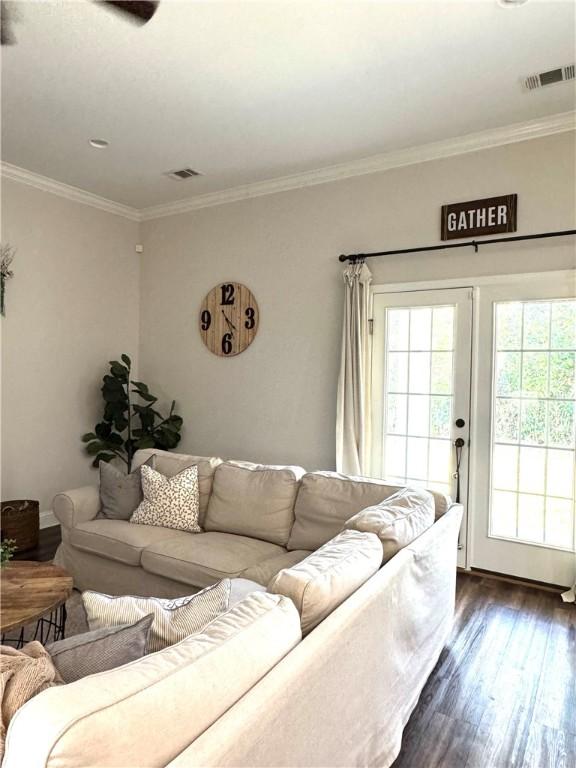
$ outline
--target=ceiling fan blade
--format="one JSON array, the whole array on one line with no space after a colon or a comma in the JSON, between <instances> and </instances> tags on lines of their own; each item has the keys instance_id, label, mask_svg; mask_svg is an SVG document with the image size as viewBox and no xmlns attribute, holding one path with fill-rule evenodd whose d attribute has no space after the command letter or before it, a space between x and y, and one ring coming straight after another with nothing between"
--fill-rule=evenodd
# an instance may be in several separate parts
<instances>
[{"instance_id":1,"label":"ceiling fan blade","mask_svg":"<svg viewBox=\"0 0 576 768\"><path fill-rule=\"evenodd\" d=\"M7 4L4 2L0 2L0 45L11 45L17 41L12 33L10 13Z\"/></svg>"},{"instance_id":2,"label":"ceiling fan blade","mask_svg":"<svg viewBox=\"0 0 576 768\"><path fill-rule=\"evenodd\" d=\"M159 0L99 0L103 4L128 16L136 23L141 24L147 23L154 15L159 4Z\"/></svg>"}]
</instances>

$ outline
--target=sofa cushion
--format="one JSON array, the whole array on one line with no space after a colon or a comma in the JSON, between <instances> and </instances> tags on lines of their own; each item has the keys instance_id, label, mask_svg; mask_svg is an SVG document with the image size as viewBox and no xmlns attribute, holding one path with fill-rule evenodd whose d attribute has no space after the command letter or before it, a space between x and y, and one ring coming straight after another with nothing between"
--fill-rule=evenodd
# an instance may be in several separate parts
<instances>
[{"instance_id":1,"label":"sofa cushion","mask_svg":"<svg viewBox=\"0 0 576 768\"><path fill-rule=\"evenodd\" d=\"M305 559L292 567L281 570L268 586L268 591L290 597L300 613L302 632L306 634L318 624L379 569L382 559L382 544L375 534L350 530L342 532Z\"/></svg>"},{"instance_id":2,"label":"sofa cushion","mask_svg":"<svg viewBox=\"0 0 576 768\"><path fill-rule=\"evenodd\" d=\"M283 548L271 543L227 533L210 532L154 543L143 551L141 563L143 568L152 573L196 587L205 587L225 577L236 577L252 565L285 552Z\"/></svg>"},{"instance_id":3,"label":"sofa cushion","mask_svg":"<svg viewBox=\"0 0 576 768\"><path fill-rule=\"evenodd\" d=\"M298 614L290 600L275 595L254 593L212 622L201 632L177 644L120 668L88 677L65 686L58 686L40 693L17 712L11 723L3 768L21 768L25 766L166 766L224 714L298 644L301 636Z\"/></svg>"},{"instance_id":4,"label":"sofa cushion","mask_svg":"<svg viewBox=\"0 0 576 768\"><path fill-rule=\"evenodd\" d=\"M383 547L383 562L386 562L401 549L409 544L434 523L434 501L431 493L423 489L408 487L397 492L379 504L366 508L346 521L344 528L373 533L379 537Z\"/></svg>"},{"instance_id":5,"label":"sofa cushion","mask_svg":"<svg viewBox=\"0 0 576 768\"><path fill-rule=\"evenodd\" d=\"M108 595L88 590L82 593L82 597L90 629L95 630L136 621L144 616L153 615L147 646L147 652L154 652L180 641L191 634L199 632L210 622L228 609L231 584L229 579L225 579L214 585L189 596L165 599L152 597L148 598L129 595L117 596Z\"/></svg>"},{"instance_id":6,"label":"sofa cushion","mask_svg":"<svg viewBox=\"0 0 576 768\"><path fill-rule=\"evenodd\" d=\"M311 554L311 551L301 550L296 550L292 551L283 551L282 553L252 565L242 572L241 577L252 580L266 587L271 579L282 569L291 567Z\"/></svg>"},{"instance_id":7,"label":"sofa cushion","mask_svg":"<svg viewBox=\"0 0 576 768\"><path fill-rule=\"evenodd\" d=\"M141 449L136 452L133 459L133 467L139 466L152 456L155 457L155 469L167 477L172 477L184 469L193 465L198 466L199 504L199 524L203 526L205 516L212 487L213 478L216 467L223 462L219 457L207 457L175 453L156 449Z\"/></svg>"},{"instance_id":8,"label":"sofa cushion","mask_svg":"<svg viewBox=\"0 0 576 768\"><path fill-rule=\"evenodd\" d=\"M142 466L137 467L128 475L110 463L99 461L99 488L101 504L100 512L102 516L108 519L129 519L143 499L141 474ZM153 469L155 460L153 456L144 463Z\"/></svg>"},{"instance_id":9,"label":"sofa cushion","mask_svg":"<svg viewBox=\"0 0 576 768\"><path fill-rule=\"evenodd\" d=\"M299 467L285 467L253 464L246 462L226 462L217 467L214 477L212 491L204 524L205 530L239 534L281 545L286 545L294 519L294 504L298 490L299 479L305 471Z\"/></svg>"},{"instance_id":10,"label":"sofa cushion","mask_svg":"<svg viewBox=\"0 0 576 768\"><path fill-rule=\"evenodd\" d=\"M184 469L179 473L169 478L157 471L143 464L141 468L142 476L142 489L144 498L135 511L131 518L131 522L140 524L160 526L173 529L197 533L201 530L198 522L199 512L198 469L196 465Z\"/></svg>"},{"instance_id":11,"label":"sofa cushion","mask_svg":"<svg viewBox=\"0 0 576 768\"><path fill-rule=\"evenodd\" d=\"M288 550L301 549L314 550L334 537L342 528L347 520L365 508L378 504L402 488L373 478L348 476L334 472L315 472L305 474L301 480L300 487L294 508L295 520L287 546ZM450 497L438 492L431 492L434 498L436 519L445 513L451 503Z\"/></svg>"},{"instance_id":12,"label":"sofa cushion","mask_svg":"<svg viewBox=\"0 0 576 768\"><path fill-rule=\"evenodd\" d=\"M65 683L73 682L86 676L118 667L142 657L146 654L148 637L154 616L149 614L132 624L124 624L81 633L49 644L46 648L57 670Z\"/></svg>"},{"instance_id":13,"label":"sofa cushion","mask_svg":"<svg viewBox=\"0 0 576 768\"><path fill-rule=\"evenodd\" d=\"M143 549L152 544L176 537L183 537L187 540L191 538L191 534L161 527L135 524L128 521L118 520L96 519L78 525L70 530L70 542L75 548L98 555L105 558L134 566L139 566Z\"/></svg>"}]
</instances>

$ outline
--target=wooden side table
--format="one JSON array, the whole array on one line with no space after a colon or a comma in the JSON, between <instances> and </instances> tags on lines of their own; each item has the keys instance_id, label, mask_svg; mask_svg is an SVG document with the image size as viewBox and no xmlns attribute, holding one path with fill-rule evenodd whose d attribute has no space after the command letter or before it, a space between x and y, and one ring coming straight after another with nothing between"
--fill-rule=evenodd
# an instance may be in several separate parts
<instances>
[{"instance_id":1,"label":"wooden side table","mask_svg":"<svg viewBox=\"0 0 576 768\"><path fill-rule=\"evenodd\" d=\"M36 621L36 629L32 641L37 639L43 644L52 636L53 640L62 639L65 635L66 611L65 602L72 593L73 585L73 578L64 568L46 562L26 561L12 561L0 569L0 631L3 643L7 640L17 643L18 648L22 647L26 641L24 634L24 626ZM6 633L19 628L18 638L6 638Z\"/></svg>"}]
</instances>

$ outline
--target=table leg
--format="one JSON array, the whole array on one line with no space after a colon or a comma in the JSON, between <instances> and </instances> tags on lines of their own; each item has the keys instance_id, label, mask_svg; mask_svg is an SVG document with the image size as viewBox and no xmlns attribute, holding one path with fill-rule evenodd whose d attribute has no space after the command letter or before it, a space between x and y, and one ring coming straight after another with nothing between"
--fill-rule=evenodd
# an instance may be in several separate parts
<instances>
[{"instance_id":1,"label":"table leg","mask_svg":"<svg viewBox=\"0 0 576 768\"><path fill-rule=\"evenodd\" d=\"M34 634L32 640L38 640L43 646L47 643L52 633L52 641L54 642L65 638L65 632L67 616L67 612L65 602L57 608L46 618L42 617L37 621ZM6 634L2 634L0 640L3 645L5 642L12 643L16 643L16 648L20 649L25 645L26 641L24 633L23 627L16 638L6 638Z\"/></svg>"}]
</instances>

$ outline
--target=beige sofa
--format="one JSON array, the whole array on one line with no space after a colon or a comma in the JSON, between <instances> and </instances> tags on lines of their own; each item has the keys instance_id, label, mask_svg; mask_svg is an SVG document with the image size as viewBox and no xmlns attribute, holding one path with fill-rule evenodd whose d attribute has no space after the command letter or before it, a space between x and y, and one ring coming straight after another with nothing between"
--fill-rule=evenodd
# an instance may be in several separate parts
<instances>
[{"instance_id":1,"label":"beige sofa","mask_svg":"<svg viewBox=\"0 0 576 768\"><path fill-rule=\"evenodd\" d=\"M437 521L389 560L302 639L300 617L293 602L283 595L253 591L199 634L134 663L41 693L19 711L8 731L4 768L107 766L188 768L201 766L391 766L400 749L402 731L450 633L454 607L457 541L462 509L436 495ZM131 539L128 544L139 551L139 563L133 552L131 562L117 542L126 542L127 534L102 533L94 490L63 494L54 505L64 530L59 559L72 569L78 584L116 592L180 594L227 570L230 576L256 574L264 583L280 561L303 557L305 551L290 546L319 546L340 530L345 519L395 490L377 481L347 478L331 473L312 473L297 478L292 523L286 545L274 544L281 551L245 544L243 535L216 531L188 536L186 548L178 535L146 544L144 539ZM164 575L155 559L145 556L149 546L155 555L161 544L182 561L177 570ZM210 519L208 502L222 480L212 473L213 490L204 475L204 526L210 529L218 515ZM198 543L215 533L227 533L227 560L218 552L210 563L207 553L218 549L213 535L211 545ZM88 534L110 538L108 556L99 553ZM159 457L174 465L180 459Z\"/></svg>"},{"instance_id":2,"label":"beige sofa","mask_svg":"<svg viewBox=\"0 0 576 768\"><path fill-rule=\"evenodd\" d=\"M170 477L194 462L198 467L200 494L200 523L205 532L198 534L101 518L98 486L90 486L58 494L54 500L54 512L62 527L62 541L56 560L72 573L78 590L92 589L112 594L136 594L166 597L190 594L226 577L250 579L266 586L280 570L298 562L339 533L348 518L396 492L400 488L375 479L349 477L332 472L306 472L302 467L272 467L243 462L223 462L220 458L184 455L155 450L140 450L135 455L134 466L139 466L155 454L157 470ZM444 494L434 493L437 518L445 513L452 502Z\"/></svg>"}]
</instances>

